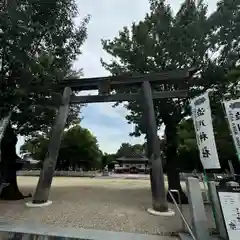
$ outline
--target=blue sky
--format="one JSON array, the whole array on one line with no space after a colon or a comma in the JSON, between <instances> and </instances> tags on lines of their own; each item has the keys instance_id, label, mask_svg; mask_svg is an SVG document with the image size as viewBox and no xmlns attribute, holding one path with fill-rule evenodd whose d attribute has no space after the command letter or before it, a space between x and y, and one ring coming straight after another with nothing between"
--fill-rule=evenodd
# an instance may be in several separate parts
<instances>
[{"instance_id":1,"label":"blue sky","mask_svg":"<svg viewBox=\"0 0 240 240\"><path fill-rule=\"evenodd\" d=\"M74 68L77 69L83 68L84 77L106 76L110 74L101 66L100 60L101 56L106 62L112 59L102 50L101 39L113 39L124 26L130 26L132 22L142 20L149 9L148 0L76 0L79 8L80 17L76 19L76 23L80 22L82 18L88 14L92 15L88 28L88 37L82 49L83 53L74 64ZM123 142L136 143L143 143L144 139L144 135L138 138L129 137L129 133L133 131L134 127L133 125L127 123L125 119L127 112L125 108L122 107L112 108L113 103L99 103L97 104L89 104L85 107L82 110L81 116L84 118L81 124L83 127L87 128L97 137L101 150L110 153L114 153ZM167 0L172 7L174 12L176 12L183 1L177 0ZM217 0L208 0L209 10L210 12L215 9ZM18 151L23 142L23 138L20 138L17 146Z\"/></svg>"}]
</instances>

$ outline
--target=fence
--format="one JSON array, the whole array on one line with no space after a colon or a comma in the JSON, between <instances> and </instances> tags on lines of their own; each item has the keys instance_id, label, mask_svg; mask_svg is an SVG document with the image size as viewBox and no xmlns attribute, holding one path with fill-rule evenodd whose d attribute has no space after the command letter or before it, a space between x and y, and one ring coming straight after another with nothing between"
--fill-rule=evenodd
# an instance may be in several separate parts
<instances>
[{"instance_id":1,"label":"fence","mask_svg":"<svg viewBox=\"0 0 240 240\"><path fill-rule=\"evenodd\" d=\"M99 173L99 171L91 171L85 172L87 171L55 171L55 172L54 176L71 177L95 177L102 174ZM40 170L21 170L23 171L18 171L17 174L19 176L39 176L40 174ZM180 179L181 181L185 181L188 177L192 177L194 175L191 173L180 173ZM226 174L213 174L212 177L214 179L218 178L216 177L219 176L226 177ZM203 174L197 174L196 176L201 182L203 179ZM167 181L167 178L166 179Z\"/></svg>"},{"instance_id":2,"label":"fence","mask_svg":"<svg viewBox=\"0 0 240 240\"><path fill-rule=\"evenodd\" d=\"M227 177L227 174L223 173L222 174L216 173L211 173L213 174L208 174L208 178L212 179L216 179L215 180L219 178L217 177L221 177L223 178ZM191 177L195 174L191 173L180 173L180 180L183 181L187 181L185 180L189 177ZM204 177L203 173L198 173L194 176L197 177L201 182L204 178Z\"/></svg>"},{"instance_id":3,"label":"fence","mask_svg":"<svg viewBox=\"0 0 240 240\"><path fill-rule=\"evenodd\" d=\"M54 176L58 176L71 177L94 177L98 174L97 173L96 171L92 172L86 172L80 171L76 172L72 171L55 171ZM40 174L40 170L31 170L29 171L18 171L17 174L19 176L39 176Z\"/></svg>"}]
</instances>

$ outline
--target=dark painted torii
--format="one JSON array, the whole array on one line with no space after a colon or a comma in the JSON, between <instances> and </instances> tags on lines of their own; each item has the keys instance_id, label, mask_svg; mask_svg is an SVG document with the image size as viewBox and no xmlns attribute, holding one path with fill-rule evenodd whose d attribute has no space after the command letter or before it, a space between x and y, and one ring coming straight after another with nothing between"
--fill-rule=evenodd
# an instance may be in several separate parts
<instances>
[{"instance_id":1,"label":"dark painted torii","mask_svg":"<svg viewBox=\"0 0 240 240\"><path fill-rule=\"evenodd\" d=\"M62 137L69 111L70 104L75 104L101 102L128 101L132 101L141 100L146 121L147 127L147 132L148 146L152 151L150 155L151 168L151 172L150 176L151 180L152 200L153 210L161 212L167 212L168 208L166 198L166 192L164 182L164 177L156 124L155 114L154 110L153 99L172 98L184 98L188 97L188 89L173 91L164 91L152 92L151 84L163 84L168 85L181 84L187 88L189 82L196 69L187 69L167 72L132 76L126 75L94 78L72 79L67 79L61 82L60 84L64 91L62 98L61 105L53 127L47 154L45 158L35 193L31 205L43 204L48 202L49 194L59 151ZM138 93L110 94L111 91L125 85L129 87L134 86L139 86L140 90ZM82 91L85 90L99 90L99 94L91 96L75 96L72 91Z\"/></svg>"}]
</instances>

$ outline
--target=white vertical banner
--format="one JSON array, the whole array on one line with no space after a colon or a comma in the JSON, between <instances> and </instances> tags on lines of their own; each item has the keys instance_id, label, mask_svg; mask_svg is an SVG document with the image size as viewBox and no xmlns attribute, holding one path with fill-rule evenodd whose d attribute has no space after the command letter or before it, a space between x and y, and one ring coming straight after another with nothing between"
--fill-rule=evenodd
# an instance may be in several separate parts
<instances>
[{"instance_id":1,"label":"white vertical banner","mask_svg":"<svg viewBox=\"0 0 240 240\"><path fill-rule=\"evenodd\" d=\"M225 108L226 114L229 124L233 139L236 149L239 159L240 159L240 119L240 99L235 100L225 101L223 103Z\"/></svg>"},{"instance_id":2,"label":"white vertical banner","mask_svg":"<svg viewBox=\"0 0 240 240\"><path fill-rule=\"evenodd\" d=\"M192 111L192 115L196 136L197 142L199 150L200 155L200 159L205 170L206 169L217 169L221 168L219 161L214 135L212 121L210 104L208 92L206 92L206 93L191 100L191 103L190 103Z\"/></svg>"}]
</instances>

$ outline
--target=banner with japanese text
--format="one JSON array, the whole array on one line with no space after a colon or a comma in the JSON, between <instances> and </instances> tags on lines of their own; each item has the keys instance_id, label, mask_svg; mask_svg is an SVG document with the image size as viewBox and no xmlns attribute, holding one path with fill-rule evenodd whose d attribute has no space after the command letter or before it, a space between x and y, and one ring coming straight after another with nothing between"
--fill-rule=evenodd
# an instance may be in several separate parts
<instances>
[{"instance_id":1,"label":"banner with japanese text","mask_svg":"<svg viewBox=\"0 0 240 240\"><path fill-rule=\"evenodd\" d=\"M223 103L225 108L226 114L229 124L232 135L236 149L239 158L240 160L240 99L238 99L236 100L224 101Z\"/></svg>"},{"instance_id":2,"label":"banner with japanese text","mask_svg":"<svg viewBox=\"0 0 240 240\"><path fill-rule=\"evenodd\" d=\"M206 92L206 93L191 100L192 117L196 134L196 137L200 155L200 159L205 170L206 169L217 169L221 168L219 161L214 135L212 121L210 104L208 92Z\"/></svg>"}]
</instances>

